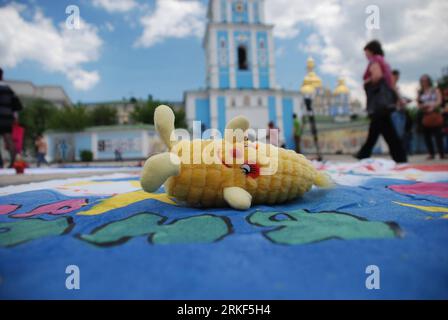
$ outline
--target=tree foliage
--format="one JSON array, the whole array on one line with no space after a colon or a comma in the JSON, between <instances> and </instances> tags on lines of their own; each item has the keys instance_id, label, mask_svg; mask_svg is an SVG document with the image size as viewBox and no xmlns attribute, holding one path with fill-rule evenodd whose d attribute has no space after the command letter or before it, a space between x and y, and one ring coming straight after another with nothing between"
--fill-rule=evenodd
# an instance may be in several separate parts
<instances>
[{"instance_id":1,"label":"tree foliage","mask_svg":"<svg viewBox=\"0 0 448 320\"><path fill-rule=\"evenodd\" d=\"M175 127L178 128L187 128L186 115L184 108L178 110L174 110L175 116Z\"/></svg>"},{"instance_id":2,"label":"tree foliage","mask_svg":"<svg viewBox=\"0 0 448 320\"><path fill-rule=\"evenodd\" d=\"M91 123L96 126L112 125L116 125L118 123L117 114L117 110L111 106L105 105L102 105L95 107L90 111Z\"/></svg>"},{"instance_id":3,"label":"tree foliage","mask_svg":"<svg viewBox=\"0 0 448 320\"><path fill-rule=\"evenodd\" d=\"M131 113L131 117L132 121L137 123L154 124L153 120L155 108L159 105L163 103L161 102L150 100L149 100L145 102L147 103L136 103L134 109Z\"/></svg>"},{"instance_id":4,"label":"tree foliage","mask_svg":"<svg viewBox=\"0 0 448 320\"><path fill-rule=\"evenodd\" d=\"M70 132L81 131L90 126L95 126L114 125L118 124L118 118L117 109L112 105L101 105L94 107L87 107L79 103L73 106L67 106L59 108L47 100L41 99L22 99L21 100L24 106L23 110L19 114L19 122L25 129L25 143L31 147L36 136L43 133L49 129ZM133 97L132 102L135 106L134 110L130 116L132 122L137 123L153 124L154 110L161 104L171 104L163 101L153 100L152 96L148 96L148 100L138 100ZM176 128L187 128L185 112L182 108L173 110L176 116L175 125Z\"/></svg>"},{"instance_id":5,"label":"tree foliage","mask_svg":"<svg viewBox=\"0 0 448 320\"><path fill-rule=\"evenodd\" d=\"M137 123L154 124L154 114L155 110L159 105L164 104L169 105L169 103L162 101L157 100L153 100L151 95L145 103L140 103L136 105L134 110L131 114L131 119ZM186 117L184 109L173 109L175 116L175 128L187 128Z\"/></svg>"},{"instance_id":6,"label":"tree foliage","mask_svg":"<svg viewBox=\"0 0 448 320\"><path fill-rule=\"evenodd\" d=\"M444 89L448 88L448 75L443 75L438 81L438 86L440 89Z\"/></svg>"},{"instance_id":7,"label":"tree foliage","mask_svg":"<svg viewBox=\"0 0 448 320\"><path fill-rule=\"evenodd\" d=\"M57 110L50 119L48 127L50 129L58 130L62 130L70 132L80 131L93 124L90 115L85 106L78 105L71 107L67 106Z\"/></svg>"},{"instance_id":8,"label":"tree foliage","mask_svg":"<svg viewBox=\"0 0 448 320\"><path fill-rule=\"evenodd\" d=\"M441 91L444 105L445 107L447 103L448 105L448 100L446 91L448 90L448 74L444 74L438 81L438 86Z\"/></svg>"},{"instance_id":9,"label":"tree foliage","mask_svg":"<svg viewBox=\"0 0 448 320\"><path fill-rule=\"evenodd\" d=\"M36 136L43 133L47 128L48 130L49 123L55 112L57 112L57 108L51 103L45 100L41 99L21 99L23 106L23 110L19 114L19 122L21 126L25 128L25 132L24 143L26 148L34 146L34 140Z\"/></svg>"},{"instance_id":10,"label":"tree foliage","mask_svg":"<svg viewBox=\"0 0 448 320\"><path fill-rule=\"evenodd\" d=\"M35 137L39 134L41 134L47 129L53 115L57 112L57 108L51 103L43 99L22 99L23 109L19 114L19 122L22 126L26 128L26 134L31 137Z\"/></svg>"}]
</instances>

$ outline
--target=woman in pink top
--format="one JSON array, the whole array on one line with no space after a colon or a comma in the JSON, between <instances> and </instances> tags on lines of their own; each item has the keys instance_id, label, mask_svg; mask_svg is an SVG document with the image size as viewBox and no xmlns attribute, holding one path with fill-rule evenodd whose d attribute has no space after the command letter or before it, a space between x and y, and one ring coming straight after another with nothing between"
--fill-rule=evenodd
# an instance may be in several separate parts
<instances>
[{"instance_id":1,"label":"woman in pink top","mask_svg":"<svg viewBox=\"0 0 448 320\"><path fill-rule=\"evenodd\" d=\"M366 141L356 156L359 159L369 158L376 143L381 134L387 143L392 157L397 163L407 162L406 154L394 127L391 117L397 103L397 94L393 84L391 69L384 57L384 52L379 41L373 40L364 47L365 56L369 62L363 77L364 83L364 87L367 97L367 109L370 120L368 136Z\"/></svg>"}]
</instances>

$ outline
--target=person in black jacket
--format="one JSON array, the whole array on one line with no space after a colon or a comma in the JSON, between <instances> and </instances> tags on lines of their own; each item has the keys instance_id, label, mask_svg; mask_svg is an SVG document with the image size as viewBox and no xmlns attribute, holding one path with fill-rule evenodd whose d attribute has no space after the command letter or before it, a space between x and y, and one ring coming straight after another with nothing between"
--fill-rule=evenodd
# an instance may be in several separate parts
<instances>
[{"instance_id":1,"label":"person in black jacket","mask_svg":"<svg viewBox=\"0 0 448 320\"><path fill-rule=\"evenodd\" d=\"M15 117L15 112L22 110L22 105L19 99L14 93L9 86L6 85L3 81L3 71L0 67L0 135L4 140L6 149L8 149L10 156L10 163L9 167L11 168L15 160L16 153L16 149L12 139L12 128ZM3 160L0 151L0 168L3 168Z\"/></svg>"}]
</instances>

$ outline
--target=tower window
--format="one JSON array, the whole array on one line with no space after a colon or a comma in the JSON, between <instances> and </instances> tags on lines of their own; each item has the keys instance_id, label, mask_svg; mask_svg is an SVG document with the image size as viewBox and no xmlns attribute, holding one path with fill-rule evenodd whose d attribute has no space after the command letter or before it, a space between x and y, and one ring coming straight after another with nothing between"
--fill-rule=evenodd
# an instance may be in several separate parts
<instances>
[{"instance_id":1,"label":"tower window","mask_svg":"<svg viewBox=\"0 0 448 320\"><path fill-rule=\"evenodd\" d=\"M244 46L240 45L238 48L238 69L241 70L248 70L248 65L247 48Z\"/></svg>"}]
</instances>

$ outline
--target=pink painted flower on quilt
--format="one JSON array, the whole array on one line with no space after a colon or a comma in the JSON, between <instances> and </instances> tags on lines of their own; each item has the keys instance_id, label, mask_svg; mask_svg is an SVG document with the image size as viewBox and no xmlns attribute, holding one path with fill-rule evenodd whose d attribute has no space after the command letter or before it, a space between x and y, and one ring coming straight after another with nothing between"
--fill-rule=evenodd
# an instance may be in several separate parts
<instances>
[{"instance_id":1,"label":"pink painted flower on quilt","mask_svg":"<svg viewBox=\"0 0 448 320\"><path fill-rule=\"evenodd\" d=\"M423 182L421 183L402 185L392 185L388 187L397 192L406 194L423 195L430 195L439 197L448 198L448 183L427 183Z\"/></svg>"}]
</instances>

